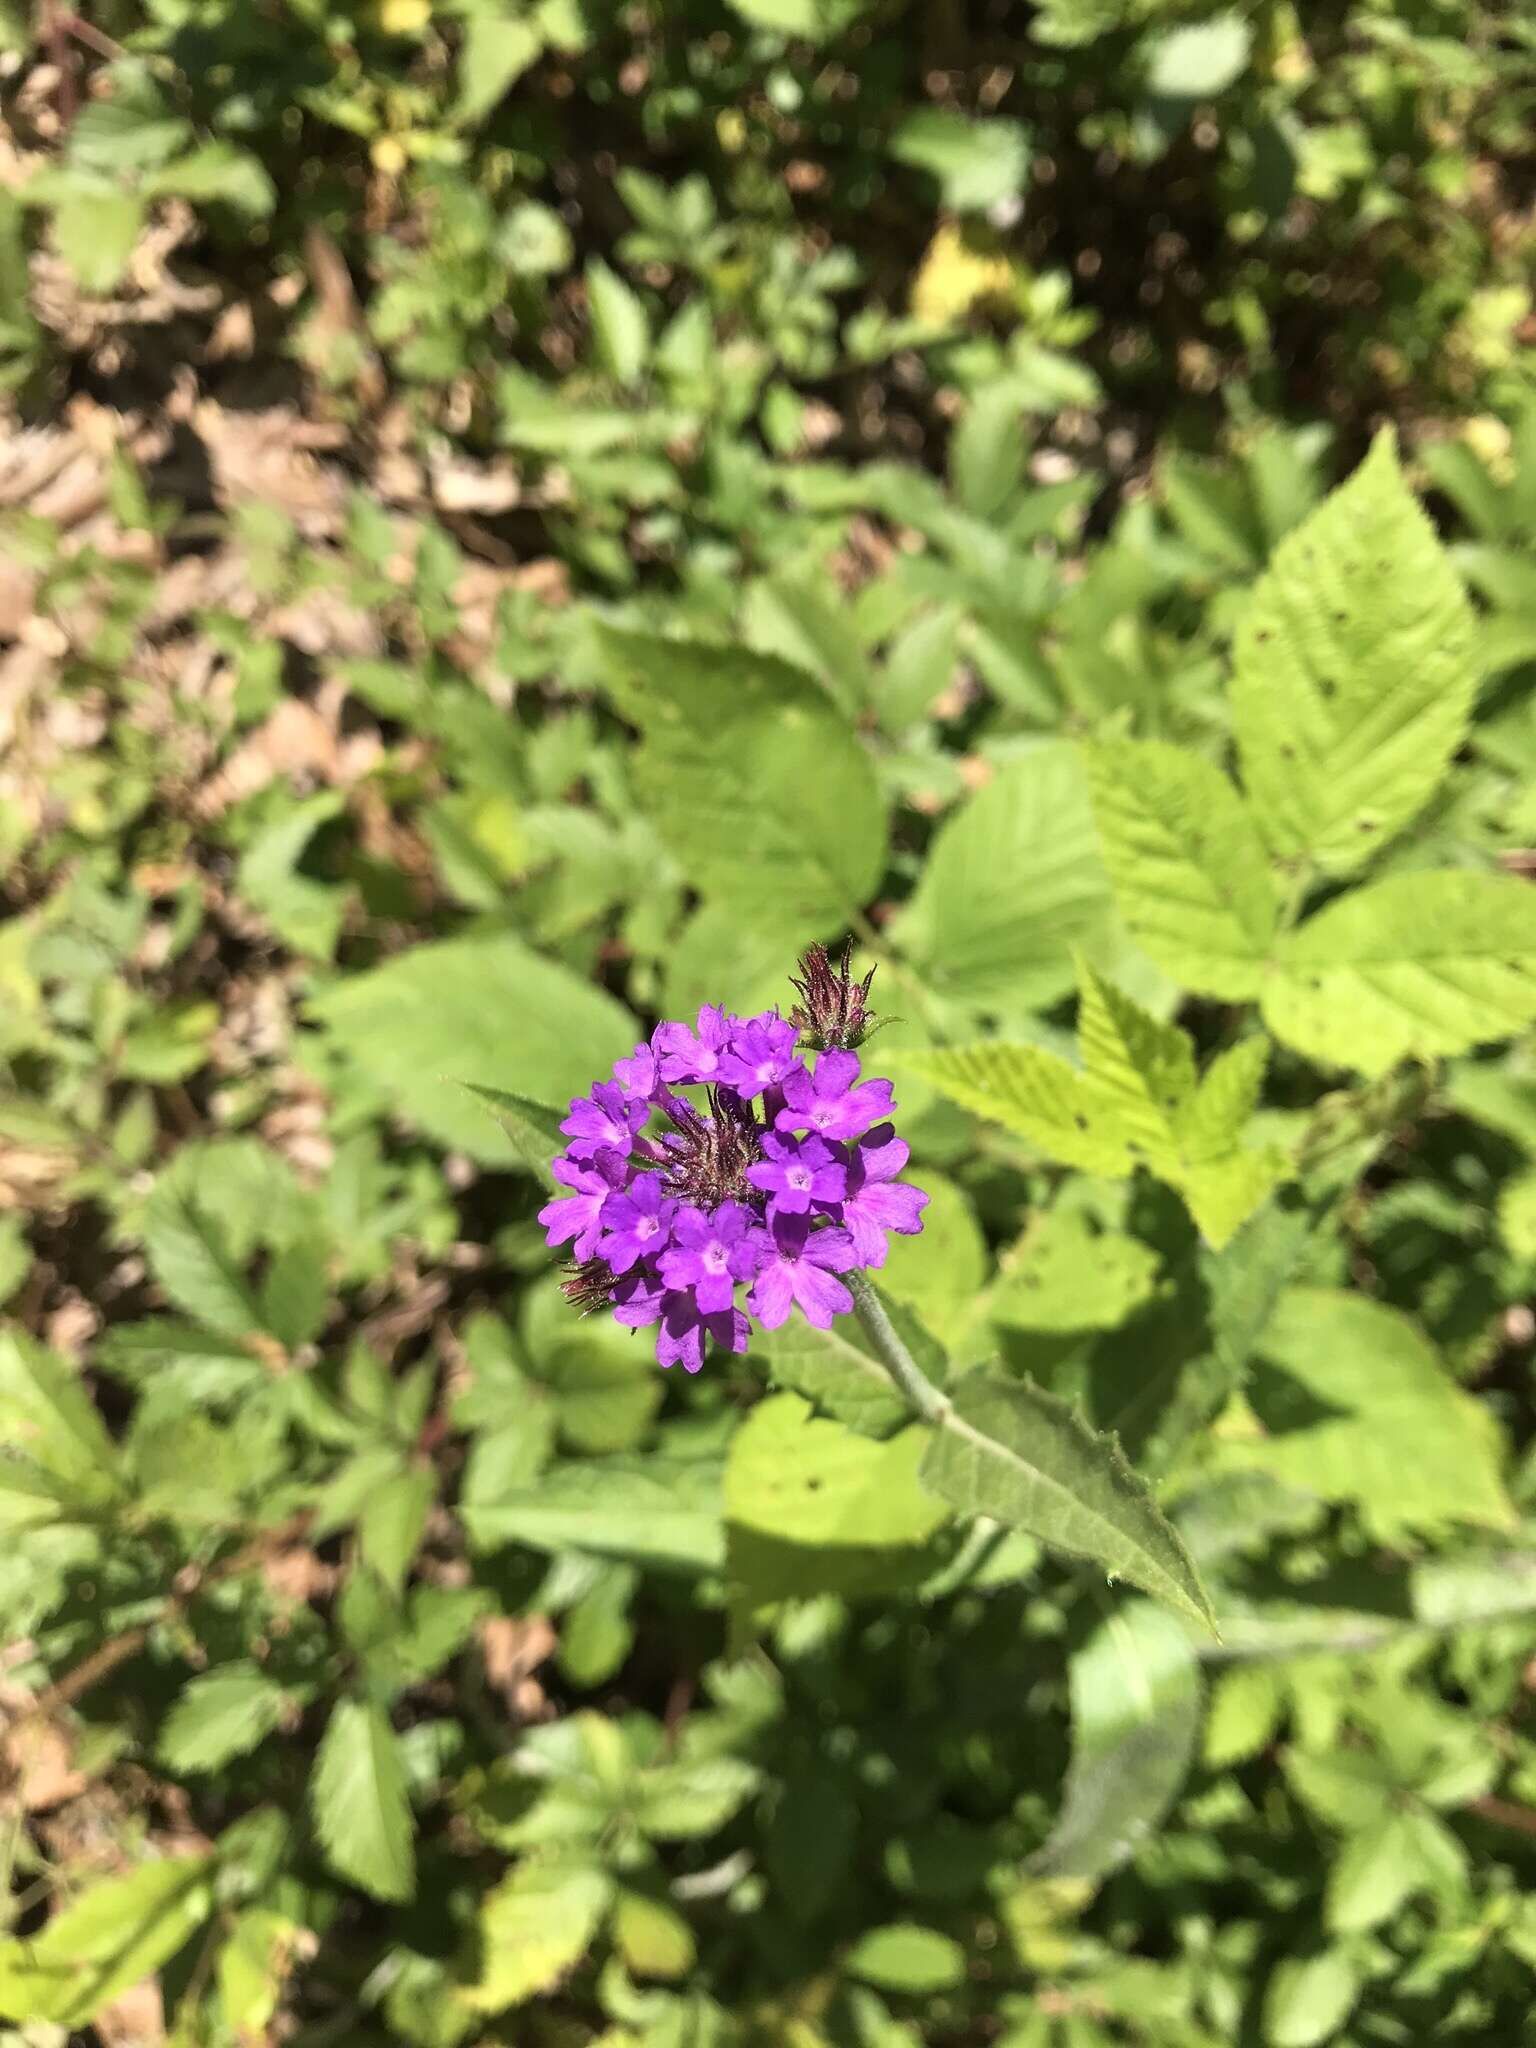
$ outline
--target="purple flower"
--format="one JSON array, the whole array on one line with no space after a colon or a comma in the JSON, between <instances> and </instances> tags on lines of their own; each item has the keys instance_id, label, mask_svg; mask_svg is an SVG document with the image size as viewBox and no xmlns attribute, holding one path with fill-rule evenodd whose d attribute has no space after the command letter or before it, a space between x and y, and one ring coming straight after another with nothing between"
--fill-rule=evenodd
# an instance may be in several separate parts
<instances>
[{"instance_id":1,"label":"purple flower","mask_svg":"<svg viewBox=\"0 0 1536 2048\"><path fill-rule=\"evenodd\" d=\"M747 1181L768 1195L768 1219L809 1214L813 1202L830 1206L843 1200L847 1182L847 1169L821 1138L789 1139L770 1132L762 1140L765 1159L747 1168Z\"/></svg>"},{"instance_id":2,"label":"purple flower","mask_svg":"<svg viewBox=\"0 0 1536 2048\"><path fill-rule=\"evenodd\" d=\"M828 1329L835 1316L853 1308L851 1293L833 1274L859 1264L849 1234L837 1229L811 1230L807 1219L788 1218L773 1225L774 1254L756 1277L747 1301L750 1309L767 1330L776 1330L787 1320L793 1304L798 1304L813 1327Z\"/></svg>"},{"instance_id":3,"label":"purple flower","mask_svg":"<svg viewBox=\"0 0 1536 2048\"><path fill-rule=\"evenodd\" d=\"M658 1265L667 1288L680 1292L691 1290L700 1313L709 1316L731 1307L735 1282L751 1278L761 1263L764 1250L761 1233L750 1210L742 1204L727 1202L710 1212L692 1206L679 1210L673 1225L673 1247L662 1254Z\"/></svg>"},{"instance_id":4,"label":"purple flower","mask_svg":"<svg viewBox=\"0 0 1536 2048\"><path fill-rule=\"evenodd\" d=\"M708 1340L730 1352L744 1352L751 1332L745 1314L731 1306L717 1313L701 1314L690 1295L668 1295L657 1340L657 1360L664 1369L680 1362L688 1373L696 1373L702 1365Z\"/></svg>"},{"instance_id":5,"label":"purple flower","mask_svg":"<svg viewBox=\"0 0 1536 2048\"><path fill-rule=\"evenodd\" d=\"M557 1156L551 1169L555 1179L575 1192L550 1201L538 1213L538 1220L547 1227L547 1240L552 1246L562 1244L574 1238L573 1255L579 1262L591 1258L597 1249L602 1208L622 1181L625 1163L622 1153L613 1150L597 1152L588 1162Z\"/></svg>"},{"instance_id":6,"label":"purple flower","mask_svg":"<svg viewBox=\"0 0 1536 2048\"><path fill-rule=\"evenodd\" d=\"M922 1212L930 1199L924 1191L895 1181L909 1159L910 1147L895 1135L891 1124L876 1127L854 1150L848 1173L848 1191L841 1205L841 1218L850 1235L859 1265L870 1267L882 1267L887 1257L886 1232L913 1235L922 1230Z\"/></svg>"},{"instance_id":7,"label":"purple flower","mask_svg":"<svg viewBox=\"0 0 1536 2048\"><path fill-rule=\"evenodd\" d=\"M654 1258L663 1253L670 1239L672 1222L677 1208L676 1202L666 1196L660 1174L644 1172L632 1180L628 1188L610 1194L601 1212L602 1233L596 1251L615 1275L625 1275L643 1258Z\"/></svg>"},{"instance_id":8,"label":"purple flower","mask_svg":"<svg viewBox=\"0 0 1536 2048\"><path fill-rule=\"evenodd\" d=\"M739 1026L732 1038L730 1047L720 1063L719 1078L748 1100L783 1082L796 1065L796 1027L771 1012Z\"/></svg>"},{"instance_id":9,"label":"purple flower","mask_svg":"<svg viewBox=\"0 0 1536 2048\"><path fill-rule=\"evenodd\" d=\"M868 1029L867 981L854 983L846 960L837 974L807 957L801 983L823 1002L810 1036L822 1046L812 1071L795 1055L803 1023L770 1010L745 1020L706 1004L694 1024L664 1022L585 1097L573 1099L562 1130L570 1142L552 1170L564 1192L539 1211L551 1245L571 1244L576 1264L562 1285L569 1301L586 1313L606 1307L623 1328L654 1328L658 1363L697 1372L710 1345L744 1351L755 1319L763 1329L779 1329L796 1307L819 1329L853 1307L853 1297L837 1274L884 1264L888 1233L920 1231L926 1195L897 1181L909 1153L889 1123L891 1083L864 1079L848 1040ZM702 1102L676 1091L701 1090Z\"/></svg>"},{"instance_id":10,"label":"purple flower","mask_svg":"<svg viewBox=\"0 0 1536 2048\"><path fill-rule=\"evenodd\" d=\"M578 1097L571 1101L569 1114L559 1127L573 1141L568 1150L573 1158L591 1158L599 1149L612 1148L627 1156L637 1134L647 1120L650 1111L647 1103L625 1095L614 1081L596 1083L590 1097Z\"/></svg>"},{"instance_id":11,"label":"purple flower","mask_svg":"<svg viewBox=\"0 0 1536 2048\"><path fill-rule=\"evenodd\" d=\"M650 1099L654 1096L658 1079L656 1053L647 1041L636 1044L632 1056L616 1061L613 1070L614 1078L625 1093Z\"/></svg>"},{"instance_id":12,"label":"purple flower","mask_svg":"<svg viewBox=\"0 0 1536 2048\"><path fill-rule=\"evenodd\" d=\"M882 1079L855 1085L861 1068L857 1055L845 1050L830 1050L819 1054L814 1076L803 1068L790 1074L784 1085L785 1105L776 1115L776 1127L782 1131L809 1129L825 1139L856 1139L894 1108L891 1083Z\"/></svg>"},{"instance_id":13,"label":"purple flower","mask_svg":"<svg viewBox=\"0 0 1536 2048\"><path fill-rule=\"evenodd\" d=\"M704 1005L699 1012L696 1032L679 1022L661 1024L653 1037L653 1043L659 1056L659 1073L663 1080L678 1083L707 1083L719 1080L721 1063L729 1045L735 1021L720 1006Z\"/></svg>"}]
</instances>

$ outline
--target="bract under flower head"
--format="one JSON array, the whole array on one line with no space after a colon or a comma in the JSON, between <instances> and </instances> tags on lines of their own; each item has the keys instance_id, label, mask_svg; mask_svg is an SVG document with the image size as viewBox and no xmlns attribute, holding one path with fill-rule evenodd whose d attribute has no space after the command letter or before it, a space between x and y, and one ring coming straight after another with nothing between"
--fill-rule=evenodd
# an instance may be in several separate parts
<instances>
[{"instance_id":1,"label":"bract under flower head","mask_svg":"<svg viewBox=\"0 0 1536 2048\"><path fill-rule=\"evenodd\" d=\"M885 1263L888 1232L920 1232L926 1193L895 1180L908 1156L889 1119L895 1105L889 1080L863 1078L849 1039L865 1025L868 981L851 982L845 959L840 977L827 970L821 1050L812 1057L795 1051L802 1026L771 1011L744 1019L707 1004L693 1025L665 1022L584 1097L574 1099L561 1129L571 1141L552 1169L564 1192L539 1211L551 1245L571 1244L578 1266L565 1292L584 1311L606 1306L626 1328L655 1327L658 1362L698 1371L709 1343L744 1352L754 1320L764 1329L778 1329L796 1310L821 1329L854 1305L840 1274Z\"/></svg>"}]
</instances>

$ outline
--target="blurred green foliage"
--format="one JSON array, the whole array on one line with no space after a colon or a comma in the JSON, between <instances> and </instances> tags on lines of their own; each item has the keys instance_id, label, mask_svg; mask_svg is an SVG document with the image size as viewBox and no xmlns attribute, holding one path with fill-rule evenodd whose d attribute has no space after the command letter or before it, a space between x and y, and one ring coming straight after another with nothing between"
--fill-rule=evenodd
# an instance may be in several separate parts
<instances>
[{"instance_id":1,"label":"blurred green foliage","mask_svg":"<svg viewBox=\"0 0 1536 2048\"><path fill-rule=\"evenodd\" d=\"M0 368L11 406L1 463L0 1422L3 2019L30 2048L128 2025L190 2044L508 2041L652 2048L1482 2043L1522 2040L1536 1955L1536 1751L1529 1722L1536 1248L1536 323L1528 257L1536 26L1497 1L751 0L610 6L599 0L106 0L86 13L0 6ZM1176 1526L1218 1610L1216 1641L1027 1534L1014 1467L974 1471L921 1439L856 1334L785 1333L680 1385L612 1326L572 1318L549 1272L525 1142L467 1084L559 1104L666 1013L783 1000L798 948L852 934L895 1020L868 1055L895 1076L930 1222L881 1275L895 1315L967 1419L1062 1464L1111 1429Z\"/></svg>"}]
</instances>

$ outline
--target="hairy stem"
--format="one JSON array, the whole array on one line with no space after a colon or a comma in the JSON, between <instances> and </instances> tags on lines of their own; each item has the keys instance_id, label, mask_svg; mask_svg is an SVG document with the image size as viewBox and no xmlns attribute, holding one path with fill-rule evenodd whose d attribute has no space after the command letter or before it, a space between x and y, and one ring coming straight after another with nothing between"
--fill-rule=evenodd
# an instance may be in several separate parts
<instances>
[{"instance_id":1,"label":"hairy stem","mask_svg":"<svg viewBox=\"0 0 1536 2048\"><path fill-rule=\"evenodd\" d=\"M906 1401L922 1419L941 1424L947 1421L951 1413L951 1403L921 1371L894 1326L877 1293L863 1272L855 1270L844 1277L854 1297L856 1311L877 1355Z\"/></svg>"}]
</instances>

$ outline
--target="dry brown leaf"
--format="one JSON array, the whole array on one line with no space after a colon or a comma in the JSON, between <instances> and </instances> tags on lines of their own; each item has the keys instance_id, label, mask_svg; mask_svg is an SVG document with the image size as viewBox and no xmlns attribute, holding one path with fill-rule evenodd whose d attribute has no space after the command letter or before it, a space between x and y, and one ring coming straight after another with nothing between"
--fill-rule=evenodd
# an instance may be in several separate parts
<instances>
[{"instance_id":1,"label":"dry brown leaf","mask_svg":"<svg viewBox=\"0 0 1536 2048\"><path fill-rule=\"evenodd\" d=\"M22 1688L6 1686L0 1710L17 1715L0 1740L0 1762L3 1766L4 1784L0 1794L0 1808L16 1800L25 1814L47 1811L81 1794L89 1782L87 1775L75 1768L73 1745L65 1729L56 1722L29 1713L33 1697Z\"/></svg>"},{"instance_id":2,"label":"dry brown leaf","mask_svg":"<svg viewBox=\"0 0 1536 2048\"><path fill-rule=\"evenodd\" d=\"M148 1977L109 2001L95 2015L93 2026L103 2048L155 2048L166 2039L164 2002L157 1978Z\"/></svg>"}]
</instances>

